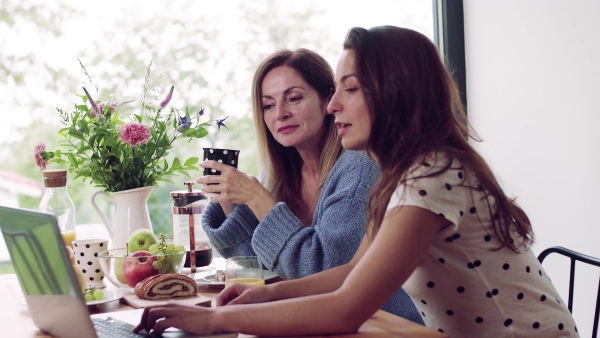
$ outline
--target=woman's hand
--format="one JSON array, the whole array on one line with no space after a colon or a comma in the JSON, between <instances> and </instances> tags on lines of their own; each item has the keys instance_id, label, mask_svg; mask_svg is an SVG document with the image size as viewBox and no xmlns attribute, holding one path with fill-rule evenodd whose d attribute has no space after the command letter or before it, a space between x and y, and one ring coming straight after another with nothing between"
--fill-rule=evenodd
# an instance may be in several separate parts
<instances>
[{"instance_id":1,"label":"woman's hand","mask_svg":"<svg viewBox=\"0 0 600 338\"><path fill-rule=\"evenodd\" d=\"M208 160L200 163L201 168L210 168L220 171L222 175L206 175L201 177L196 180L197 183L206 185L201 190L205 193L215 193L219 195L212 198L212 202L221 203L246 204L254 213L256 217L260 220L275 206L276 202L272 196L260 183L256 178L233 167L216 161Z\"/></svg>"},{"instance_id":2,"label":"woman's hand","mask_svg":"<svg viewBox=\"0 0 600 338\"><path fill-rule=\"evenodd\" d=\"M262 303L274 300L274 296L270 286L259 286L237 283L232 283L219 293L216 299L216 305L218 306L240 304Z\"/></svg>"},{"instance_id":3,"label":"woman's hand","mask_svg":"<svg viewBox=\"0 0 600 338\"><path fill-rule=\"evenodd\" d=\"M171 327L180 329L184 331L196 334L206 334L218 331L213 322L214 309L204 307L168 303L162 306L148 307L144 309L140 322L133 330L134 333L138 333L144 330L157 336L161 336L164 331Z\"/></svg>"}]
</instances>

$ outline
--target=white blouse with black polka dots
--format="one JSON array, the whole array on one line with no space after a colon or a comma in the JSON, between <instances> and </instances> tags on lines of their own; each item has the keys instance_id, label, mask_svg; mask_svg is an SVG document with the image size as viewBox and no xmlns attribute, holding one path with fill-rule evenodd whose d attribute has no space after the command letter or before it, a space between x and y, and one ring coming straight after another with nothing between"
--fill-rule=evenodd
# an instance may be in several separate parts
<instances>
[{"instance_id":1,"label":"white blouse with black polka dots","mask_svg":"<svg viewBox=\"0 0 600 338\"><path fill-rule=\"evenodd\" d=\"M453 224L440 232L428 250L422 264L416 269L403 286L414 302L427 326L454 337L578 337L574 320L539 262L531 251L524 248L520 255L505 247L496 251L500 243L492 230L488 203L477 179L454 161L449 170L437 176L416 178L400 185L392 195L387 209L403 205L423 207L447 219ZM447 160L442 156L429 156L414 167L410 177L419 177L439 170ZM493 197L489 199L491 210L495 210Z\"/></svg>"}]
</instances>

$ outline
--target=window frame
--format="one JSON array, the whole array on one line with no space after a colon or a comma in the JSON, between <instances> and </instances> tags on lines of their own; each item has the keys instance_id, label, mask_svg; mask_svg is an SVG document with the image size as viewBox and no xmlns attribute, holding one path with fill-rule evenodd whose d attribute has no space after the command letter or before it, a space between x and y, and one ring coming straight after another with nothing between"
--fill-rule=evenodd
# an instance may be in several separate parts
<instances>
[{"instance_id":1,"label":"window frame","mask_svg":"<svg viewBox=\"0 0 600 338\"><path fill-rule=\"evenodd\" d=\"M464 23L463 0L432 0L434 28L434 41L443 57L444 61L451 72L453 77L457 84L459 92L465 111L467 110L467 86L466 77L465 54Z\"/></svg>"}]
</instances>

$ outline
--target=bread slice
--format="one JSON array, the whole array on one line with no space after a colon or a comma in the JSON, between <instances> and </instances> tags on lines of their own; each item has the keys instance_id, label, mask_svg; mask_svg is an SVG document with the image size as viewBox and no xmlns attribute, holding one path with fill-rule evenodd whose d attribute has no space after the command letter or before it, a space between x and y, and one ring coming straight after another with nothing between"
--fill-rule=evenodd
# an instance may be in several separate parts
<instances>
[{"instance_id":1,"label":"bread slice","mask_svg":"<svg viewBox=\"0 0 600 338\"><path fill-rule=\"evenodd\" d=\"M153 300L195 296L199 293L199 288L194 279L186 275L180 274L159 274L147 278L137 283L134 289L135 294L142 299Z\"/></svg>"}]
</instances>

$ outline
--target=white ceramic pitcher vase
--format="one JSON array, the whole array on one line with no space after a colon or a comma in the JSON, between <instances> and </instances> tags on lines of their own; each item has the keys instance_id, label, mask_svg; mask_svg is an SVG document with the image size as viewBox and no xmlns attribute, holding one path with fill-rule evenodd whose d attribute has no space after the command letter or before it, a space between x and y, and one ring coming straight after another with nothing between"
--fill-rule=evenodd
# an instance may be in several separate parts
<instances>
[{"instance_id":1,"label":"white ceramic pitcher vase","mask_svg":"<svg viewBox=\"0 0 600 338\"><path fill-rule=\"evenodd\" d=\"M120 191L109 194L103 191L99 191L93 194L91 198L92 205L100 217L104 224L110 237L109 249L121 248L125 248L130 234L137 229L146 228L152 230L151 222L147 205L147 201L150 195L156 186L138 188ZM116 213L114 218L109 219L98 206L96 199L100 196L105 197L109 203L114 203L116 206Z\"/></svg>"}]
</instances>

